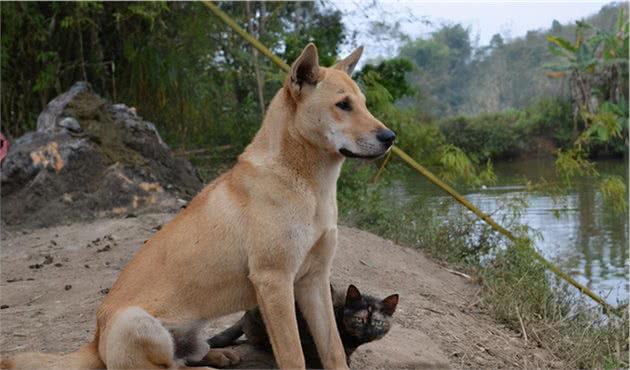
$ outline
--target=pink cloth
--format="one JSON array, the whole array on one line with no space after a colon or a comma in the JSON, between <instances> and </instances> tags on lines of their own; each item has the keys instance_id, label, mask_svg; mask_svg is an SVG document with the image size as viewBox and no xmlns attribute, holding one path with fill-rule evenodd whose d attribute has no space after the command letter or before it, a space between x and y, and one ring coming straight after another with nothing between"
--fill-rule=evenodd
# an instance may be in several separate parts
<instances>
[{"instance_id":1,"label":"pink cloth","mask_svg":"<svg viewBox=\"0 0 630 370\"><path fill-rule=\"evenodd\" d=\"M8 140L0 132L0 164L2 163L6 156L9 150L10 145Z\"/></svg>"}]
</instances>

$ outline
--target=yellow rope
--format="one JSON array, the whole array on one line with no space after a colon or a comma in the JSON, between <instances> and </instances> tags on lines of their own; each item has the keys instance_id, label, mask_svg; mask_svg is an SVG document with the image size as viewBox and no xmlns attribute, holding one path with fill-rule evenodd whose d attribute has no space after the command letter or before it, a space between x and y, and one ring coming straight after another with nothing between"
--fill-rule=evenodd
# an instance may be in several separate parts
<instances>
[{"instance_id":1,"label":"yellow rope","mask_svg":"<svg viewBox=\"0 0 630 370\"><path fill-rule=\"evenodd\" d=\"M434 184L454 198L458 202L470 210L497 231L505 236L509 239L516 242L518 240L515 235L494 221L491 217L480 210L452 188L434 175L427 169L418 163L398 147L393 146L391 151ZM290 69L289 65L276 56L267 48L254 37L238 25L235 21L212 2L205 0L203 3L218 17L226 24L264 55L271 59L271 61L286 72ZM612 312L618 316L622 315L621 310L613 308L603 299L586 287L578 282L549 261L532 248L532 251L536 259L540 261L546 268L575 287L581 292L585 294L603 307L606 313ZM384 168L389 157L385 159L374 180L376 180Z\"/></svg>"},{"instance_id":2,"label":"yellow rope","mask_svg":"<svg viewBox=\"0 0 630 370\"><path fill-rule=\"evenodd\" d=\"M375 184L377 182L380 177L386 166L390 160L392 156L392 151L388 151L388 152L377 172L373 178L372 180Z\"/></svg>"}]
</instances>

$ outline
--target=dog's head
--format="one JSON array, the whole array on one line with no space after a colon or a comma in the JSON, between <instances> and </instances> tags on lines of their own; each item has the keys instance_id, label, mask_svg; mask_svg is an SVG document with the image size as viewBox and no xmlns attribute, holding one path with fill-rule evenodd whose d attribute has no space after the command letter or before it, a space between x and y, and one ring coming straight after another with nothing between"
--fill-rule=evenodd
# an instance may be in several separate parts
<instances>
[{"instance_id":1,"label":"dog's head","mask_svg":"<svg viewBox=\"0 0 630 370\"><path fill-rule=\"evenodd\" d=\"M286 81L285 86L295 103L296 129L304 139L326 151L347 157L370 158L378 157L387 152L393 143L396 135L368 111L365 101L365 97L350 76L364 49L360 47L347 57L329 68L319 66L317 50L314 44L308 44L293 64Z\"/></svg>"}]
</instances>

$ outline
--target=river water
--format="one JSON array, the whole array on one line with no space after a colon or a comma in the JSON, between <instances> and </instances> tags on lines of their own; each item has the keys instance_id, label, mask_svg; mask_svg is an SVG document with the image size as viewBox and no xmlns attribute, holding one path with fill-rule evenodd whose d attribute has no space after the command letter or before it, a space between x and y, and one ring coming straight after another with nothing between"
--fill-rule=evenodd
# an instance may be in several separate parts
<instances>
[{"instance_id":1,"label":"river water","mask_svg":"<svg viewBox=\"0 0 630 370\"><path fill-rule=\"evenodd\" d=\"M560 195L554 195L532 190L526 186L529 181L536 183L542 178L549 182L556 180L553 160L521 160L494 164L498 184L482 188L458 188L470 201L485 212L494 214L495 219L501 219L500 204L507 198L520 198L527 202L517 218L518 222L529 226L536 236L535 246L544 256L557 264L565 271L613 304L628 300L628 276L630 264L628 258L628 212L615 213L610 202L604 201L597 182L590 178L583 178L575 181L573 188ZM401 183L396 184L402 198L412 202L413 197L425 197L425 204L451 202L450 198L418 174L408 171L408 177ZM601 174L620 175L628 182L628 161L610 160L597 162L597 169ZM448 207L461 207L457 202Z\"/></svg>"}]
</instances>

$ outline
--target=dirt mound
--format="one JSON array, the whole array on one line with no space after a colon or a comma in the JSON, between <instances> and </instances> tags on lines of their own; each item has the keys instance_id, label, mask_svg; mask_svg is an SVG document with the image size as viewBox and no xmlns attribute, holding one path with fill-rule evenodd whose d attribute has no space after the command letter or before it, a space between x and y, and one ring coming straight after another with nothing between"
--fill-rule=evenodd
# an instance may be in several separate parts
<instances>
[{"instance_id":1,"label":"dirt mound","mask_svg":"<svg viewBox=\"0 0 630 370\"><path fill-rule=\"evenodd\" d=\"M202 183L188 161L175 158L168 147L161 139L154 125L138 116L134 109L121 104L112 105L92 91L88 83L78 82L67 92L52 100L38 118L36 131L27 133L13 142L1 172L2 222L7 226L18 225L22 227L42 227L79 220L88 220L99 216L115 214L121 215L141 213L148 210L174 209L178 207L177 198L190 198L201 188Z\"/></svg>"},{"instance_id":2,"label":"dirt mound","mask_svg":"<svg viewBox=\"0 0 630 370\"><path fill-rule=\"evenodd\" d=\"M341 227L339 231L339 244L332 271L333 282L339 286L355 283L363 292L383 297L393 293L400 293L400 300L391 332L384 339L360 347L353 356L352 369L401 369L480 368L503 369L564 367L550 353L496 322L484 312L478 293L479 286L428 259L419 251L402 247L363 231ZM174 214L148 214L135 218L98 220L93 222L39 229L30 232L12 231L3 239L0 254L0 351L5 354L28 351L67 352L92 339L94 334L96 310L111 285L143 242L163 224L172 218ZM273 357L242 344L236 347L245 360L238 368L268 368L274 365ZM235 322L241 314L234 314L212 322L207 328L207 334L217 333Z\"/></svg>"}]
</instances>

